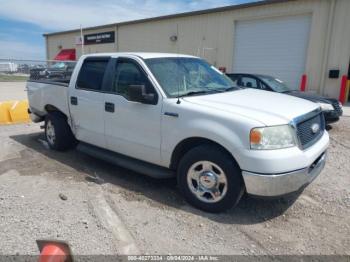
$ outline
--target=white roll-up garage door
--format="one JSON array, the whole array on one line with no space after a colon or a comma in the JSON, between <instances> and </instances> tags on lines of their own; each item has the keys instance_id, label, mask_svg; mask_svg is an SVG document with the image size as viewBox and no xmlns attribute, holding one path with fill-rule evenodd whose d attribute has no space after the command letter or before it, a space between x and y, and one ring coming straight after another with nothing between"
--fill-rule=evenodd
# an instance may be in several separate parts
<instances>
[{"instance_id":1,"label":"white roll-up garage door","mask_svg":"<svg viewBox=\"0 0 350 262\"><path fill-rule=\"evenodd\" d=\"M235 25L234 53L233 72L238 73L252 73L272 75L279 78L287 83L292 89L298 89L301 77L305 70L306 58L310 32L311 16L307 15L302 15L298 16L293 16L243 21L238 21Z\"/></svg>"}]
</instances>

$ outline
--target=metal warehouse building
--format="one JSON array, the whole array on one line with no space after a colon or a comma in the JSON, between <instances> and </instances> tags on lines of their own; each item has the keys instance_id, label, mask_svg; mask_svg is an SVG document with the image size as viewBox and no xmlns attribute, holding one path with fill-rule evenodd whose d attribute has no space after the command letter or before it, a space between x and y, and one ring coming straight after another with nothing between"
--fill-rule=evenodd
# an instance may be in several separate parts
<instances>
[{"instance_id":1,"label":"metal warehouse building","mask_svg":"<svg viewBox=\"0 0 350 262\"><path fill-rule=\"evenodd\" d=\"M350 75L349 63L350 59L350 0L272 0L199 11L119 23L83 29L85 53L139 51L182 53L200 56L219 68L226 69L226 72L257 73L273 75L285 81L290 87L299 88L302 76L307 75L307 89L331 97L339 98L342 75ZM71 59L78 58L82 53L82 46L80 42L80 29L68 31L45 34L47 59L51 60L57 57Z\"/></svg>"}]
</instances>

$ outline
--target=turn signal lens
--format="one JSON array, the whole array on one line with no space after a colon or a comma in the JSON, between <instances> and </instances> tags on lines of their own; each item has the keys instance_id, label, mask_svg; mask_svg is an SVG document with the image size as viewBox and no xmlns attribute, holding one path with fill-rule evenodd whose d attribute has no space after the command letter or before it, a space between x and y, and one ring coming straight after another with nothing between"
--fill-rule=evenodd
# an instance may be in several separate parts
<instances>
[{"instance_id":1,"label":"turn signal lens","mask_svg":"<svg viewBox=\"0 0 350 262\"><path fill-rule=\"evenodd\" d=\"M250 140L251 144L260 144L262 139L262 135L260 131L258 130L251 130L250 135Z\"/></svg>"}]
</instances>

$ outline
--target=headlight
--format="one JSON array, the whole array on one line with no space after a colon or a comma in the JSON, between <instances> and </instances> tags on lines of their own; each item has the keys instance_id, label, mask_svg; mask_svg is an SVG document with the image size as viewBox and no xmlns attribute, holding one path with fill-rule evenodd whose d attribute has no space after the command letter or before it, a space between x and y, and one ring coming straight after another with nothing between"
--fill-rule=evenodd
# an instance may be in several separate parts
<instances>
[{"instance_id":1,"label":"headlight","mask_svg":"<svg viewBox=\"0 0 350 262\"><path fill-rule=\"evenodd\" d=\"M330 111L334 110L334 108L331 104L318 102L317 104L321 107L322 111Z\"/></svg>"},{"instance_id":2,"label":"headlight","mask_svg":"<svg viewBox=\"0 0 350 262\"><path fill-rule=\"evenodd\" d=\"M297 145L295 133L291 126L287 125L283 125L281 126L277 126L257 128L252 129L250 133L250 145L251 149L256 150L267 150L287 148L292 147Z\"/></svg>"}]
</instances>

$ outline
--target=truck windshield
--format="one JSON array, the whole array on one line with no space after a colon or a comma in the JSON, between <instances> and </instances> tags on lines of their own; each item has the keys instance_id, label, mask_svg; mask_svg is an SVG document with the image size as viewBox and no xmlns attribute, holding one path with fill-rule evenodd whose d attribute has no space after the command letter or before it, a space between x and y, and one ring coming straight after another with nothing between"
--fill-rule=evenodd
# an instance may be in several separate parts
<instances>
[{"instance_id":1,"label":"truck windshield","mask_svg":"<svg viewBox=\"0 0 350 262\"><path fill-rule=\"evenodd\" d=\"M170 97L184 96L191 95L199 95L230 91L238 89L232 81L217 69L203 60L195 58L174 57L176 58L158 58L146 59L146 63L157 80L165 92Z\"/></svg>"}]
</instances>

